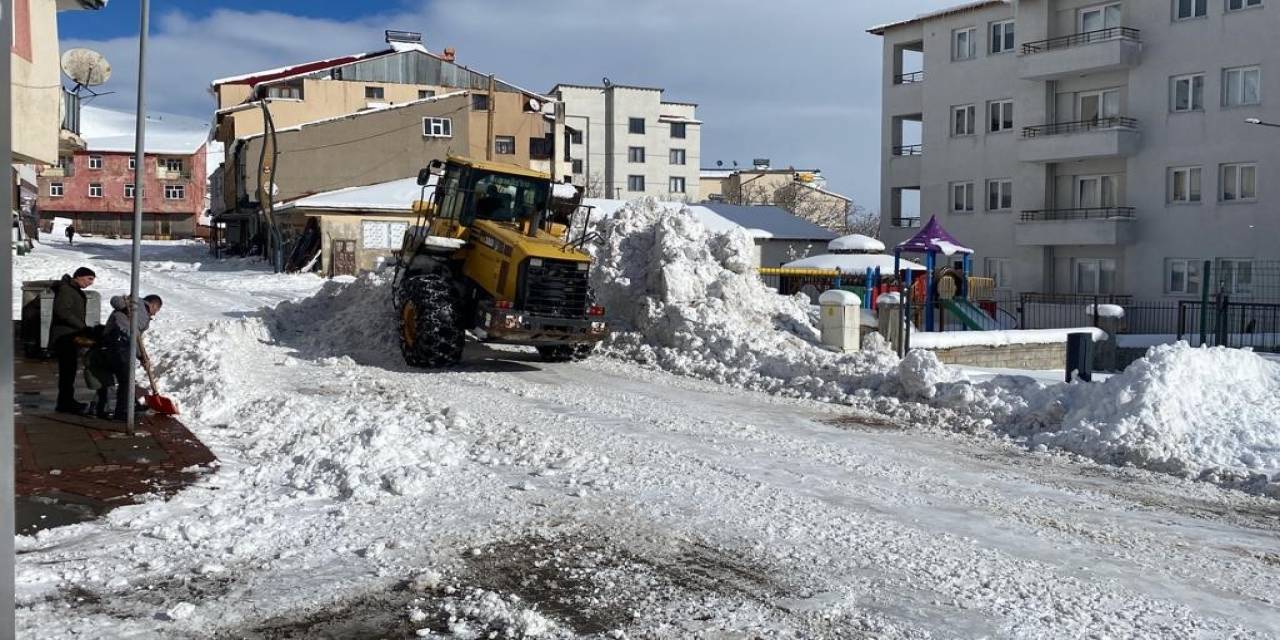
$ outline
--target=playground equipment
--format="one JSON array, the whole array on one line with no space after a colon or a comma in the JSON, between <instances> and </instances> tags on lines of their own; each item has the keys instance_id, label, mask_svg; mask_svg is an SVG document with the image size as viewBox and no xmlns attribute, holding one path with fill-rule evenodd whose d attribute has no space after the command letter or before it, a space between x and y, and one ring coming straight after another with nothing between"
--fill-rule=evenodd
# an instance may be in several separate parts
<instances>
[{"instance_id":1,"label":"playground equipment","mask_svg":"<svg viewBox=\"0 0 1280 640\"><path fill-rule=\"evenodd\" d=\"M969 330L992 330L1001 328L996 320L969 300L973 250L962 245L937 222L936 217L931 217L927 223L911 238L894 247L895 269L903 253L925 255L924 283L913 282L913 272L905 272L905 288L911 293L914 300L923 297L923 323L925 332L937 330L934 310L937 306L952 314ZM939 253L949 257L959 254L961 258L961 268L959 272L952 266L939 271L937 261ZM946 295L938 295L941 287Z\"/></svg>"}]
</instances>

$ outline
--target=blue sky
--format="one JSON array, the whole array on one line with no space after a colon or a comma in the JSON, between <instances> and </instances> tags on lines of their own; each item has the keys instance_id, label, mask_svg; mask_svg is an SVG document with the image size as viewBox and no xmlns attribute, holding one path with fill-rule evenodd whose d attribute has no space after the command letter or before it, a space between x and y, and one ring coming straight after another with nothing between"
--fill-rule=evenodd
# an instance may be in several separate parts
<instances>
[{"instance_id":1,"label":"blue sky","mask_svg":"<svg viewBox=\"0 0 1280 640\"><path fill-rule=\"evenodd\" d=\"M879 176L881 49L879 38L865 33L868 27L958 3L954 0L787 0L393 0L381 1L227 0L153 1L147 89L149 109L211 119L214 106L207 87L214 78L383 48L383 29L421 31L428 49L456 48L459 62L534 91L546 91L559 82L597 84L605 75L616 83L665 87L665 99L696 102L703 125L701 166L766 157L775 165L822 169L832 187L872 210L879 209ZM60 14L62 46L88 46L104 53L113 66L113 76L96 105L129 110L136 77L138 0L112 0L104 11Z\"/></svg>"}]
</instances>

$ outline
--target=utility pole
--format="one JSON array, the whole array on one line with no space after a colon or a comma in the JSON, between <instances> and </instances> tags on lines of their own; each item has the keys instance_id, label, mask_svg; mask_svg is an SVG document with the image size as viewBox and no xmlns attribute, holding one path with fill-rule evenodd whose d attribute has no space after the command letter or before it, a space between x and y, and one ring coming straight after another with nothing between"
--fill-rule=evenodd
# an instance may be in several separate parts
<instances>
[{"instance_id":1,"label":"utility pole","mask_svg":"<svg viewBox=\"0 0 1280 640\"><path fill-rule=\"evenodd\" d=\"M138 52L138 69L135 123L135 150L134 176L135 192L133 214L130 289L128 304L130 322L129 335L129 355L127 369L127 434L134 435L136 428L136 362L139 343L137 310L140 299L140 260L143 219L143 206L145 194L145 84L145 60L149 15L149 0L140 0L140 26Z\"/></svg>"},{"instance_id":2,"label":"utility pole","mask_svg":"<svg viewBox=\"0 0 1280 640\"><path fill-rule=\"evenodd\" d=\"M6 508L0 509L0 557L4 558L8 569L0 579L0 637L11 638L15 636L15 595L14 564L15 505L14 388L14 341L12 313L6 310L0 327L3 337L0 342L0 420L0 498L6 501ZM0 171L4 173L0 184L0 200L7 209L12 205L14 184L12 164L11 79L10 56L0 64L0 104L5 105L0 111ZM12 300L13 252L7 248L0 259L0 290L5 300ZM0 0L0 34L14 34L12 0Z\"/></svg>"},{"instance_id":3,"label":"utility pole","mask_svg":"<svg viewBox=\"0 0 1280 640\"><path fill-rule=\"evenodd\" d=\"M494 150L494 146L496 142L494 127L496 100L495 89L496 91L496 84L494 75L490 74L488 78L487 115L486 153L485 154L486 160L493 160Z\"/></svg>"}]
</instances>

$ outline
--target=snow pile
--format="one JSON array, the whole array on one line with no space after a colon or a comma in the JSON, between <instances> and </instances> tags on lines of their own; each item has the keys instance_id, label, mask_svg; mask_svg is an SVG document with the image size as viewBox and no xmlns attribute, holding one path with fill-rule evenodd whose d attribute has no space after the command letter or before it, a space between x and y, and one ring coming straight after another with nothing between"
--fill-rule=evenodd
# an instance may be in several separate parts
<instances>
[{"instance_id":1,"label":"snow pile","mask_svg":"<svg viewBox=\"0 0 1280 640\"><path fill-rule=\"evenodd\" d=\"M445 600L440 606L440 612L452 637L463 639L500 638L540 638L555 633L559 627L556 623L535 611L526 608L515 594L502 595L485 589L471 588L453 594L455 599Z\"/></svg>"},{"instance_id":2,"label":"snow pile","mask_svg":"<svg viewBox=\"0 0 1280 640\"><path fill-rule=\"evenodd\" d=\"M383 365L402 363L399 353L399 329L392 303L391 272L366 273L358 278L345 277L327 281L316 295L293 302L283 302L274 308L264 310L263 317L272 333L280 342L296 348L307 357L347 356L362 364Z\"/></svg>"},{"instance_id":3,"label":"snow pile","mask_svg":"<svg viewBox=\"0 0 1280 640\"><path fill-rule=\"evenodd\" d=\"M818 346L819 336L806 297L781 297L762 283L751 269L752 241L739 229L713 235L687 211L672 211L647 200L628 205L598 224L602 238L591 280L598 300L607 309L615 332L606 348L615 355L646 362L674 372L755 389L829 399L842 399L850 387L876 387L897 364L897 357L882 350L843 355L831 353Z\"/></svg>"},{"instance_id":4,"label":"snow pile","mask_svg":"<svg viewBox=\"0 0 1280 640\"><path fill-rule=\"evenodd\" d=\"M884 243L874 238L860 234L851 234L831 240L828 244L828 251L833 253L844 252L879 253L885 251L886 247Z\"/></svg>"},{"instance_id":5,"label":"snow pile","mask_svg":"<svg viewBox=\"0 0 1280 640\"><path fill-rule=\"evenodd\" d=\"M1123 307L1113 304L1090 304L1085 307L1086 314L1091 315L1097 315L1098 317L1113 318L1123 318L1125 314Z\"/></svg>"},{"instance_id":6,"label":"snow pile","mask_svg":"<svg viewBox=\"0 0 1280 640\"><path fill-rule=\"evenodd\" d=\"M1083 387L1089 391L1070 405L1059 430L1034 435L1031 442L1066 449L1111 464L1130 464L1177 474L1196 474L1217 469L1255 473L1280 474L1280 365L1246 351L1223 348L1193 348L1184 343L1158 346L1122 373L1097 386Z\"/></svg>"}]
</instances>

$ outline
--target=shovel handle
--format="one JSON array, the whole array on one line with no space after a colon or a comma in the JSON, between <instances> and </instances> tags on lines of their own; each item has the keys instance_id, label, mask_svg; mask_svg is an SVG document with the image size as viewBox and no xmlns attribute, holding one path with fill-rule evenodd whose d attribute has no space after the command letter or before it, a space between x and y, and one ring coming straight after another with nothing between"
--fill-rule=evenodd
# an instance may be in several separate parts
<instances>
[{"instance_id":1,"label":"shovel handle","mask_svg":"<svg viewBox=\"0 0 1280 640\"><path fill-rule=\"evenodd\" d=\"M157 387L151 367L150 360L145 348L141 332L137 337L137 345L141 356L144 369L148 377L151 387L152 393L158 395Z\"/></svg>"}]
</instances>

